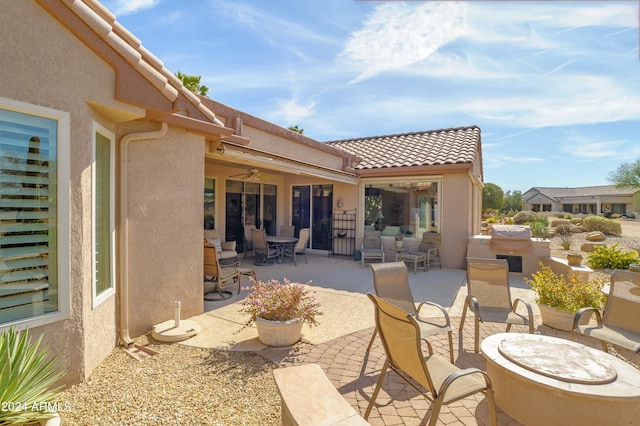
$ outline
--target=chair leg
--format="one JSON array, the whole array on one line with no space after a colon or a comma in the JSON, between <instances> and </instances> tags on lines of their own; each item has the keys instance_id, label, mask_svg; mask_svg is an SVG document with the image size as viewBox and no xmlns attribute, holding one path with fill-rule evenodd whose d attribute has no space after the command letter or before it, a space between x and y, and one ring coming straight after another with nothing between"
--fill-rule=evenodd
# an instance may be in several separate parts
<instances>
[{"instance_id":1,"label":"chair leg","mask_svg":"<svg viewBox=\"0 0 640 426\"><path fill-rule=\"evenodd\" d=\"M450 360L453 365L454 363L453 346L452 331L449 331L448 334L449 348L450 356Z\"/></svg>"},{"instance_id":2,"label":"chair leg","mask_svg":"<svg viewBox=\"0 0 640 426\"><path fill-rule=\"evenodd\" d=\"M488 401L490 420L490 424L493 426L497 426L497 416L495 398L492 386L488 386L485 392Z\"/></svg>"},{"instance_id":3,"label":"chair leg","mask_svg":"<svg viewBox=\"0 0 640 426\"><path fill-rule=\"evenodd\" d=\"M475 312L475 319L474 344L474 352L477 353L479 352L479 338L480 318L478 312Z\"/></svg>"},{"instance_id":4,"label":"chair leg","mask_svg":"<svg viewBox=\"0 0 640 426\"><path fill-rule=\"evenodd\" d=\"M305 261L308 265L308 260L306 250L305 248L304 254L305 258Z\"/></svg>"},{"instance_id":5,"label":"chair leg","mask_svg":"<svg viewBox=\"0 0 640 426\"><path fill-rule=\"evenodd\" d=\"M468 306L469 302L469 298L468 295L465 299L464 306L459 327L459 346L461 351L463 347L463 338L462 334L465 322Z\"/></svg>"},{"instance_id":6,"label":"chair leg","mask_svg":"<svg viewBox=\"0 0 640 426\"><path fill-rule=\"evenodd\" d=\"M432 406L432 410L431 417L430 417L428 425L431 426L435 426L437 423L438 417L441 410L442 405L443 401L442 395L441 395L433 402Z\"/></svg>"},{"instance_id":7,"label":"chair leg","mask_svg":"<svg viewBox=\"0 0 640 426\"><path fill-rule=\"evenodd\" d=\"M381 371L380 376L375 389L372 395L364 415L364 419L367 420L369 416L376 399L379 392L388 368L389 362L386 358Z\"/></svg>"},{"instance_id":8,"label":"chair leg","mask_svg":"<svg viewBox=\"0 0 640 426\"><path fill-rule=\"evenodd\" d=\"M377 328L374 328L374 331L371 338L366 350L366 352L369 352L371 348L377 334Z\"/></svg>"}]
</instances>

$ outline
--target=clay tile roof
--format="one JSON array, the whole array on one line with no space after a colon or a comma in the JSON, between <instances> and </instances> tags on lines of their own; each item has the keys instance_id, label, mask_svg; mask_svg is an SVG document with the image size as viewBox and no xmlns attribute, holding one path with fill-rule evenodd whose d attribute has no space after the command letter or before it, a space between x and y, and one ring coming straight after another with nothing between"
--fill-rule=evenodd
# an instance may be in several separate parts
<instances>
[{"instance_id":1,"label":"clay tile roof","mask_svg":"<svg viewBox=\"0 0 640 426\"><path fill-rule=\"evenodd\" d=\"M361 138L342 140L329 141L328 144L358 156L363 159L354 169L370 169L413 166L423 166L472 163L479 159L481 132L479 128L475 126L466 127L454 128Z\"/></svg>"},{"instance_id":2,"label":"clay tile roof","mask_svg":"<svg viewBox=\"0 0 640 426\"><path fill-rule=\"evenodd\" d=\"M534 187L526 192L534 191L553 199L559 199L569 197L602 196L613 196L620 195L625 196L632 195L638 191L638 188L626 187L619 188L614 185L604 185L602 186L578 187Z\"/></svg>"}]
</instances>

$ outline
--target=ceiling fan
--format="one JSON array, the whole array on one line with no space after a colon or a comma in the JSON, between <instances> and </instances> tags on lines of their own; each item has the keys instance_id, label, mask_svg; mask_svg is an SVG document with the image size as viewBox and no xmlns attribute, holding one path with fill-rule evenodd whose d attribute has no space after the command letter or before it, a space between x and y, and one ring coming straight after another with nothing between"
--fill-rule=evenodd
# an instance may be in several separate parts
<instances>
[{"instance_id":1,"label":"ceiling fan","mask_svg":"<svg viewBox=\"0 0 640 426\"><path fill-rule=\"evenodd\" d=\"M249 168L247 173L243 174L239 174L230 176L230 178L239 178L244 181L252 181L254 182L269 179L270 176L266 174L260 172L260 170L256 168Z\"/></svg>"}]
</instances>

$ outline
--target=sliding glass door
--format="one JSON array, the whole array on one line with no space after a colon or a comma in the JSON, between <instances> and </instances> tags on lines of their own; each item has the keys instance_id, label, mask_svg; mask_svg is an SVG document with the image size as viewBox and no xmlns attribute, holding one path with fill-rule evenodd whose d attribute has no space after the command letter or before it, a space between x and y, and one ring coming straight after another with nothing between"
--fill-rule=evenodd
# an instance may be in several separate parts
<instances>
[{"instance_id":1,"label":"sliding glass door","mask_svg":"<svg viewBox=\"0 0 640 426\"><path fill-rule=\"evenodd\" d=\"M330 236L331 228L331 222L333 189L333 185L300 185L292 187L292 225L295 226L295 235L299 236L299 230L303 228L311 228L311 248L319 250L331 250L331 240Z\"/></svg>"}]
</instances>

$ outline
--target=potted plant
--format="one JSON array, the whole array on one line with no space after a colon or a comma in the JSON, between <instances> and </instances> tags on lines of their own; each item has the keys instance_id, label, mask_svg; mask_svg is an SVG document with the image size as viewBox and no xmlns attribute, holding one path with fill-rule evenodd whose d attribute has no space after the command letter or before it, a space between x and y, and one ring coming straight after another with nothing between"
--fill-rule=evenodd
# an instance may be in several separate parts
<instances>
[{"instance_id":1,"label":"potted plant","mask_svg":"<svg viewBox=\"0 0 640 426\"><path fill-rule=\"evenodd\" d=\"M537 296L535 300L540 310L543 323L551 327L566 331L572 331L574 314L583 307L598 307L603 306L606 296L602 291L605 281L601 278L593 278L588 281L583 280L577 272L571 272L568 276L554 273L550 267L540 265L541 269L532 275L532 279L525 279ZM588 323L590 316L583 316L581 323Z\"/></svg>"},{"instance_id":2,"label":"potted plant","mask_svg":"<svg viewBox=\"0 0 640 426\"><path fill-rule=\"evenodd\" d=\"M283 283L275 279L271 279L267 281L257 281L251 277L252 284L251 291L240 303L241 308L240 312L250 314L246 325L256 324L259 340L263 343L270 346L288 346L297 342L301 336L302 324L307 323L310 327L318 324L316 317L321 314L318 303L310 291L310 282L303 284L296 282L292 283L285 278Z\"/></svg>"},{"instance_id":3,"label":"potted plant","mask_svg":"<svg viewBox=\"0 0 640 426\"><path fill-rule=\"evenodd\" d=\"M50 357L48 346L40 347L43 334L34 343L30 341L27 330L17 331L11 328L0 333L0 388L1 400L3 405L0 411L0 424L36 424L49 425L60 424L60 419L54 408L59 404L56 400L60 387L54 387L55 382L63 376L55 357Z\"/></svg>"},{"instance_id":4,"label":"potted plant","mask_svg":"<svg viewBox=\"0 0 640 426\"><path fill-rule=\"evenodd\" d=\"M400 248L402 248L403 244L404 235L400 232L398 232L395 236L395 247L399 249Z\"/></svg>"}]
</instances>

